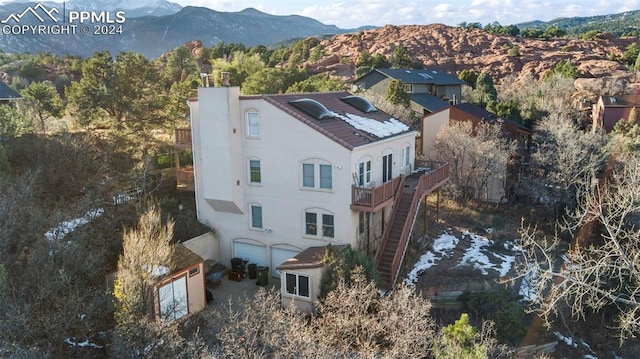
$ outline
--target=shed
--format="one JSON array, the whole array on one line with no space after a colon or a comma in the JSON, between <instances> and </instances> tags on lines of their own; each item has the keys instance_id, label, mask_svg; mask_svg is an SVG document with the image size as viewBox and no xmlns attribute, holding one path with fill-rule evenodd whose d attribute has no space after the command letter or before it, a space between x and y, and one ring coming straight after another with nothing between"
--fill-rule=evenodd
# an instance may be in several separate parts
<instances>
[{"instance_id":1,"label":"shed","mask_svg":"<svg viewBox=\"0 0 640 359\"><path fill-rule=\"evenodd\" d=\"M172 321L181 318L186 315L196 312L202 309L206 306L206 295L204 265L204 259L181 244L176 244L174 248L173 261L175 269L160 279L154 287L154 293L153 308L155 317L164 321Z\"/></svg>"}]
</instances>

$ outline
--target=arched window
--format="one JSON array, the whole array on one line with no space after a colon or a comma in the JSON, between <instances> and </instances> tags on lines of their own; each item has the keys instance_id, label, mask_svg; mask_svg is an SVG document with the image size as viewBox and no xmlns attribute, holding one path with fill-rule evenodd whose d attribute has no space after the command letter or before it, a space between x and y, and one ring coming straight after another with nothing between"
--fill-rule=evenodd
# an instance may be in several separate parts
<instances>
[{"instance_id":1,"label":"arched window","mask_svg":"<svg viewBox=\"0 0 640 359\"><path fill-rule=\"evenodd\" d=\"M312 208L304 210L304 221L303 232L304 236L309 237L331 239L335 238L335 222L333 213L319 208Z\"/></svg>"},{"instance_id":2,"label":"arched window","mask_svg":"<svg viewBox=\"0 0 640 359\"><path fill-rule=\"evenodd\" d=\"M301 184L303 189L310 189L329 190L333 189L332 172L333 166L327 161L319 159L308 159L302 161L301 166L302 171Z\"/></svg>"}]
</instances>

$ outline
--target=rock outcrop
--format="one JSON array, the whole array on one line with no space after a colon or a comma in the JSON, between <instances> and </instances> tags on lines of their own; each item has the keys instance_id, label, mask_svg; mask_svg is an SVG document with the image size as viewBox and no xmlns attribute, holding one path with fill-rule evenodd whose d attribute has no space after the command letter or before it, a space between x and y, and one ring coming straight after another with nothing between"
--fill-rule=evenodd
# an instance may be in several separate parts
<instances>
[{"instance_id":1,"label":"rock outcrop","mask_svg":"<svg viewBox=\"0 0 640 359\"><path fill-rule=\"evenodd\" d=\"M414 60L423 63L426 68L440 68L452 73L458 73L465 69L472 69L478 73L484 71L490 73L497 84L502 79L512 74L518 77L531 76L538 79L562 60L570 60L583 73L585 78L631 78L633 74L624 66L611 58L620 58L627 47L632 43L640 44L637 38L619 38L604 35L594 40L586 40L563 38L543 40L490 34L480 29L466 29L438 24L429 25L387 26L381 28L349 34L341 34L321 41L321 45L325 47L325 57L315 64L308 64L312 71L323 72L330 68L329 64L343 63L348 64L352 72L345 75L344 66L339 73L330 73L335 76L352 77L361 53L366 50L373 56L380 53L390 57L394 48L401 45L405 47L413 54Z\"/></svg>"}]
</instances>

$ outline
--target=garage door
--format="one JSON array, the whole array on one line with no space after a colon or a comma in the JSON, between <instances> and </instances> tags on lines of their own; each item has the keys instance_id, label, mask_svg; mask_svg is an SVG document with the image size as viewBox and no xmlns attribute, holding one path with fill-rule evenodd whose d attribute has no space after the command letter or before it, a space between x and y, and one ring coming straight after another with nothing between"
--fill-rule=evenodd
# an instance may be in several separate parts
<instances>
[{"instance_id":1,"label":"garage door","mask_svg":"<svg viewBox=\"0 0 640 359\"><path fill-rule=\"evenodd\" d=\"M267 262L266 247L261 245L250 244L246 243L236 242L234 244L234 256L239 258L248 259L248 263L254 263L260 266L267 266Z\"/></svg>"},{"instance_id":2,"label":"garage door","mask_svg":"<svg viewBox=\"0 0 640 359\"><path fill-rule=\"evenodd\" d=\"M180 318L188 313L186 281L186 276L183 276L159 288L160 310L161 317L164 321L169 322Z\"/></svg>"},{"instance_id":3,"label":"garage door","mask_svg":"<svg viewBox=\"0 0 640 359\"><path fill-rule=\"evenodd\" d=\"M280 278L280 273L275 268L289 259L293 257L300 253L301 251L278 248L271 248L271 261L272 267L271 272L273 277Z\"/></svg>"}]
</instances>

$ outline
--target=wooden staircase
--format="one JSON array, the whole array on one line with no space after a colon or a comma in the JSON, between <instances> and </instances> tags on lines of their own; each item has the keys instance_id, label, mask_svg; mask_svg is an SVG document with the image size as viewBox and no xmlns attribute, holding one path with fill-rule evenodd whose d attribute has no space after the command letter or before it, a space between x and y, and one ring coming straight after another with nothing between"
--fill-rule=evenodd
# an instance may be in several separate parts
<instances>
[{"instance_id":1,"label":"wooden staircase","mask_svg":"<svg viewBox=\"0 0 640 359\"><path fill-rule=\"evenodd\" d=\"M391 215L387 223L378 249L375 256L379 277L379 288L386 290L393 288L398 276L415 220L416 213L422 197L438 188L449 180L449 163L430 163L431 167L427 167L432 170L419 173L414 173L401 180L395 198Z\"/></svg>"},{"instance_id":2,"label":"wooden staircase","mask_svg":"<svg viewBox=\"0 0 640 359\"><path fill-rule=\"evenodd\" d=\"M402 191L397 210L394 215L390 220L391 223L387 240L381 250L381 256L378 265L378 271L380 279L380 287L387 290L393 286L393 262L400 243L400 239L402 236L402 232L406 222L413 219L408 218L411 211L411 206L415 192L410 194L408 191Z\"/></svg>"}]
</instances>

